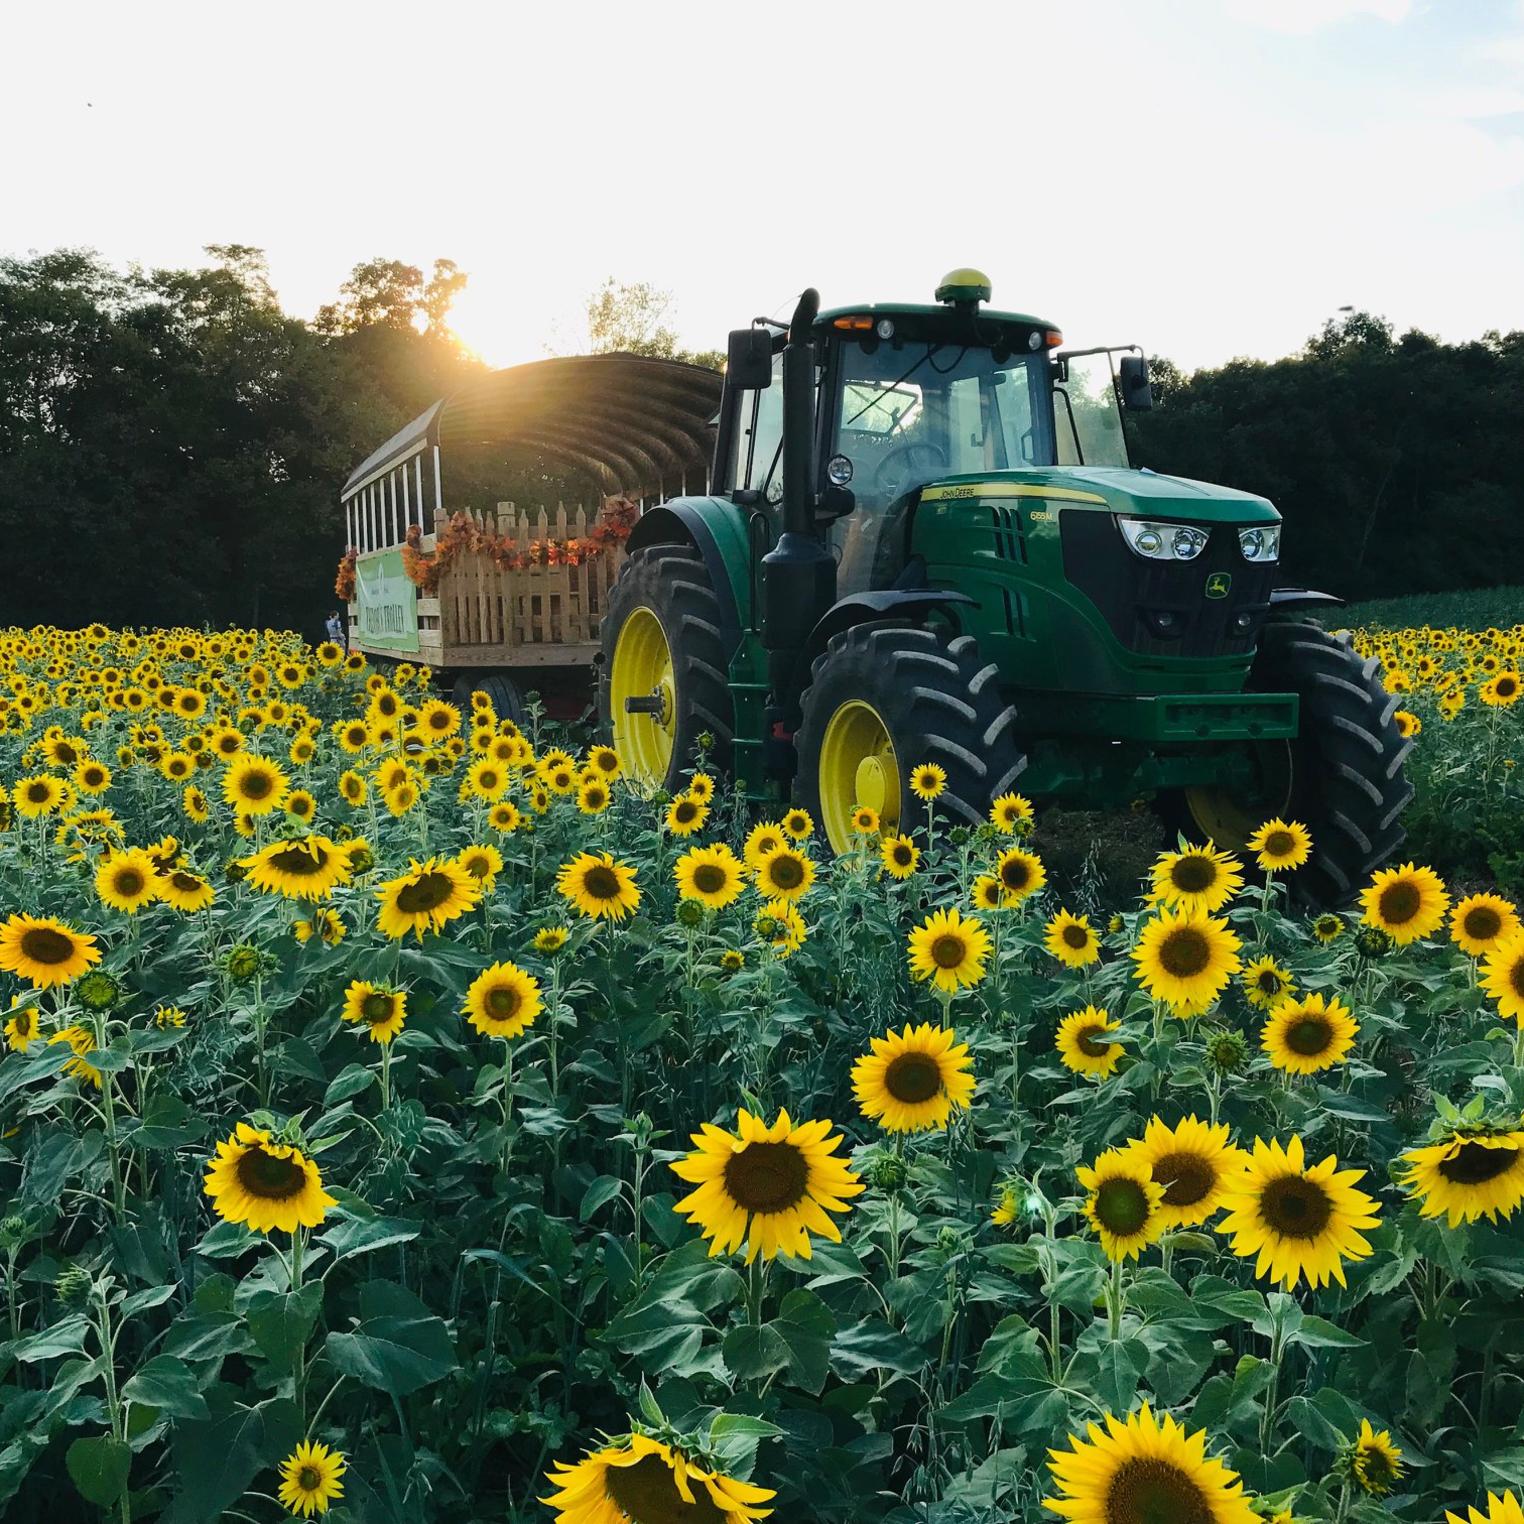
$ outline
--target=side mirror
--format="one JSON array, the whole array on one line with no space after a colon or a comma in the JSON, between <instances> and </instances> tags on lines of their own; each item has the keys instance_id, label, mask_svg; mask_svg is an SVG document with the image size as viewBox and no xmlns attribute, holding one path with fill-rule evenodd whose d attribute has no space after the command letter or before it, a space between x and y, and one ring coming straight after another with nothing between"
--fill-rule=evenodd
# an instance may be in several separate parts
<instances>
[{"instance_id":1,"label":"side mirror","mask_svg":"<svg viewBox=\"0 0 1524 1524\"><path fill-rule=\"evenodd\" d=\"M856 506L855 496L848 487L832 483L827 485L819 495L816 507L816 519L823 521L834 521L853 512Z\"/></svg>"},{"instance_id":2,"label":"side mirror","mask_svg":"<svg viewBox=\"0 0 1524 1524\"><path fill-rule=\"evenodd\" d=\"M769 388L772 377L772 334L767 328L753 327L729 332L726 379L732 387L747 389Z\"/></svg>"},{"instance_id":3,"label":"side mirror","mask_svg":"<svg viewBox=\"0 0 1524 1524\"><path fill-rule=\"evenodd\" d=\"M1149 377L1147 361L1144 356L1121 356L1118 365L1118 376L1123 407L1130 411L1141 411L1153 409L1153 399Z\"/></svg>"}]
</instances>

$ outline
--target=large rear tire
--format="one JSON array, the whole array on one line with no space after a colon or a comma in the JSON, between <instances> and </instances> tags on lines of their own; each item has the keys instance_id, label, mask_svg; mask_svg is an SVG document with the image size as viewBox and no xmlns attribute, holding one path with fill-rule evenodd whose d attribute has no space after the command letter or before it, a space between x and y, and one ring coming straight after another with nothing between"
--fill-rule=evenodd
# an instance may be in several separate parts
<instances>
[{"instance_id":1,"label":"large rear tire","mask_svg":"<svg viewBox=\"0 0 1524 1524\"><path fill-rule=\"evenodd\" d=\"M951 638L924 628L880 624L855 626L833 637L813 667L797 736L798 794L835 851L844 851L851 838L850 812L859 804L874 807L884 831L911 831L926 817L907 785L911 771L921 763L935 763L945 770L948 784L936 804L937 813L973 827L985 820L993 799L1013 788L1027 762L1015 734L1016 712L1000 694L996 666L981 662L976 642L969 635Z\"/></svg>"},{"instance_id":2,"label":"large rear tire","mask_svg":"<svg viewBox=\"0 0 1524 1524\"><path fill-rule=\"evenodd\" d=\"M1333 636L1312 624L1288 623L1266 626L1247 686L1257 692L1296 692L1300 700L1299 735L1291 742L1267 743L1260 751L1263 787L1250 799L1219 789L1186 789L1167 800L1166 816L1197 841L1210 837L1220 849L1242 850L1249 834L1271 814L1300 820L1310 831L1314 845L1310 862L1287 878L1295 894L1306 903L1334 906L1346 903L1401 846L1406 836L1398 820L1414 791L1402 768L1412 743L1401 736L1393 718L1400 701L1383 690L1376 658L1361 659L1346 636Z\"/></svg>"},{"instance_id":3,"label":"large rear tire","mask_svg":"<svg viewBox=\"0 0 1524 1524\"><path fill-rule=\"evenodd\" d=\"M643 547L630 555L611 590L600 630L601 649L598 704L601 727L619 753L626 775L640 786L677 791L697 751L698 736L707 733L714 741L706 756L719 769L729 765L733 732L733 712L726 675L729 657L723 636L720 607L704 561L696 547L665 543Z\"/></svg>"}]
</instances>

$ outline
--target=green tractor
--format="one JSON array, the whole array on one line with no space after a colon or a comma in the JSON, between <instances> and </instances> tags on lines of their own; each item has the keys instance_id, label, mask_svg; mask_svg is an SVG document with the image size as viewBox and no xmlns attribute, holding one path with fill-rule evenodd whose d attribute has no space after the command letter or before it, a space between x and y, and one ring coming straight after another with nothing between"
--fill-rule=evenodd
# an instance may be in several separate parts
<instances>
[{"instance_id":1,"label":"green tractor","mask_svg":"<svg viewBox=\"0 0 1524 1524\"><path fill-rule=\"evenodd\" d=\"M761 319L731 334L709 496L673 498L641 517L600 627L601 718L636 782L677 791L704 735L749 798L802 803L838 852L849 843L854 806L872 806L885 830L908 829L923 816L907 790L910 770L929 761L945 770L944 814L975 825L1007 791L1099 809L1149 799L1186 835L1237 850L1267 817L1299 818L1311 829L1315 850L1297 885L1315 903L1344 902L1402 842L1406 749L1374 663L1312 621L1339 600L1314 591L1275 587L1282 520L1265 498L1129 466L1124 412L1152 405L1146 362L1135 350L1064 351L1060 331L1039 318L989 310L990 284L978 271L956 270L937 288L935 305L859 305L821 312L815 291L805 291L787 328Z\"/></svg>"}]
</instances>

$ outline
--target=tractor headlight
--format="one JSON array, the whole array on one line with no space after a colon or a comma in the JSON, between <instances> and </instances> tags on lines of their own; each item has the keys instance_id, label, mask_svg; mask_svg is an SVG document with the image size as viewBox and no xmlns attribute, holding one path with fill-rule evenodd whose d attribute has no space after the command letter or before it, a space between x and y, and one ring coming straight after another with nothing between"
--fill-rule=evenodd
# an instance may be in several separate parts
<instances>
[{"instance_id":1,"label":"tractor headlight","mask_svg":"<svg viewBox=\"0 0 1524 1524\"><path fill-rule=\"evenodd\" d=\"M1130 549L1145 559L1189 561L1195 559L1207 545L1208 533L1192 526L1122 518L1117 521Z\"/></svg>"},{"instance_id":2,"label":"tractor headlight","mask_svg":"<svg viewBox=\"0 0 1524 1524\"><path fill-rule=\"evenodd\" d=\"M1239 531L1239 541L1244 559L1253 562L1271 562L1278 561L1280 530L1278 525L1246 528Z\"/></svg>"}]
</instances>

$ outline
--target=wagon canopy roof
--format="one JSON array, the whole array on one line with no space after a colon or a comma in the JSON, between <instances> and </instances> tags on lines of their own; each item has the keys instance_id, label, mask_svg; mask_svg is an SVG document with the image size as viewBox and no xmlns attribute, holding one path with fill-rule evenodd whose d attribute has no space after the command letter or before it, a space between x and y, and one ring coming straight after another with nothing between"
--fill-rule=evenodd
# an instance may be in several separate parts
<instances>
[{"instance_id":1,"label":"wagon canopy roof","mask_svg":"<svg viewBox=\"0 0 1524 1524\"><path fill-rule=\"evenodd\" d=\"M426 446L491 445L556 461L596 475L608 490L641 495L672 485L686 472L701 476L709 463L722 379L718 372L684 362L617 353L603 355L553 358L494 371L439 400L374 451L349 476L342 491L345 497Z\"/></svg>"}]
</instances>

